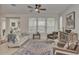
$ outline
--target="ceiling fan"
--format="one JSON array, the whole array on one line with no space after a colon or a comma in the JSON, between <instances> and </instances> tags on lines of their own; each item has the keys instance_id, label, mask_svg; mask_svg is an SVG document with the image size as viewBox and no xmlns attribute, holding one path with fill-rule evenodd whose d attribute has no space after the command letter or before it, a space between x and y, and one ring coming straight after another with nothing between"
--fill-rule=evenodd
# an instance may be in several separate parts
<instances>
[{"instance_id":1,"label":"ceiling fan","mask_svg":"<svg viewBox=\"0 0 79 59\"><path fill-rule=\"evenodd\" d=\"M11 4L11 6L16 7L16 4Z\"/></svg>"},{"instance_id":2,"label":"ceiling fan","mask_svg":"<svg viewBox=\"0 0 79 59\"><path fill-rule=\"evenodd\" d=\"M33 10L33 8L36 12L40 13L40 11L46 11L46 9L44 8L40 8L43 6L40 4L35 4L35 7L33 7L29 5L27 7Z\"/></svg>"}]
</instances>

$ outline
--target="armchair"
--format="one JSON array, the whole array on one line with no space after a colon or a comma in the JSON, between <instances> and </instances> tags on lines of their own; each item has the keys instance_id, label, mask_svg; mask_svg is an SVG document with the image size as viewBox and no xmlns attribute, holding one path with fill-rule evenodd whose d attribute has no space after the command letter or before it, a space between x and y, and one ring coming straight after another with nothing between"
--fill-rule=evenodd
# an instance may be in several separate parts
<instances>
[{"instance_id":1,"label":"armchair","mask_svg":"<svg viewBox=\"0 0 79 59\"><path fill-rule=\"evenodd\" d=\"M47 35L47 38L50 39L57 39L58 37L58 32L54 32L52 33Z\"/></svg>"}]
</instances>

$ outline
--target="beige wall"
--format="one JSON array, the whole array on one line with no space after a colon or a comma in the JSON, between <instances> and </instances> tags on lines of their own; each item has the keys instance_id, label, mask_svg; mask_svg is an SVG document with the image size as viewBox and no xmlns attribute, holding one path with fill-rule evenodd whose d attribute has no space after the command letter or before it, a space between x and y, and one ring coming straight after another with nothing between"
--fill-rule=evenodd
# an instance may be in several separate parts
<instances>
[{"instance_id":1,"label":"beige wall","mask_svg":"<svg viewBox=\"0 0 79 59\"><path fill-rule=\"evenodd\" d=\"M0 38L1 36L1 18L0 20Z\"/></svg>"},{"instance_id":2,"label":"beige wall","mask_svg":"<svg viewBox=\"0 0 79 59\"><path fill-rule=\"evenodd\" d=\"M74 32L78 33L78 39L79 37L79 5L73 5L73 6L66 10L65 10L64 14L63 12L61 16L63 17L63 26L65 29L66 19L66 15L72 12L73 11L75 11L75 29L73 29L73 33Z\"/></svg>"},{"instance_id":3,"label":"beige wall","mask_svg":"<svg viewBox=\"0 0 79 59\"><path fill-rule=\"evenodd\" d=\"M1 15L2 18L11 17L20 17L20 26L21 32L27 32L27 17L23 15L16 15L12 14L9 14L5 15ZM7 19L6 19L6 22L7 26L6 24L7 31L9 28L8 29L9 24L9 20Z\"/></svg>"},{"instance_id":4,"label":"beige wall","mask_svg":"<svg viewBox=\"0 0 79 59\"><path fill-rule=\"evenodd\" d=\"M59 19L58 15L53 14L55 15L52 14L48 15L44 14L40 15L28 14L1 14L2 19L3 18L10 17L20 17L20 26L21 32L28 33L28 19L31 17L45 17L43 18L51 17L55 17L58 21ZM9 21L10 20L6 19L6 24L7 22L6 28L8 33L9 27L8 29L9 25ZM0 21L1 21L1 20L0 19ZM0 24L1 24L1 23L0 22Z\"/></svg>"}]
</instances>

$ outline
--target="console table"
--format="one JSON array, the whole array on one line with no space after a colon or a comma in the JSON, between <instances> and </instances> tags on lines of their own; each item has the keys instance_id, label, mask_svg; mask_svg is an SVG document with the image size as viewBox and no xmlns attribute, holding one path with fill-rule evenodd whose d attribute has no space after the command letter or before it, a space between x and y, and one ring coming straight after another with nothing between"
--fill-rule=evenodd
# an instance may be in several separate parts
<instances>
[{"instance_id":1,"label":"console table","mask_svg":"<svg viewBox=\"0 0 79 59\"><path fill-rule=\"evenodd\" d=\"M40 39L40 33L38 32L35 34L33 34L33 39Z\"/></svg>"}]
</instances>

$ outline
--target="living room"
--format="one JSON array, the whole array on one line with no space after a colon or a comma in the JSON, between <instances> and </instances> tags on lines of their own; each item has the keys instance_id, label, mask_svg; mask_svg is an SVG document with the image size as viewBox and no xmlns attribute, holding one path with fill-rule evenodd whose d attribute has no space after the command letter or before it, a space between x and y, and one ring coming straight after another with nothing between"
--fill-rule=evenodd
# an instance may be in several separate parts
<instances>
[{"instance_id":1,"label":"living room","mask_svg":"<svg viewBox=\"0 0 79 59\"><path fill-rule=\"evenodd\" d=\"M78 36L79 38L78 24L79 20L78 22L79 6L78 4L0 4L0 34L1 32L0 37L0 52L1 56L3 53L3 55L8 54L22 54L29 55L27 54L32 55L41 55L39 54L45 55L62 54L78 54L79 51L74 50L76 47L77 45L77 50L79 49L78 46L79 41ZM8 42L8 37L7 37L11 30L16 34L16 38L17 38L14 42L14 44L12 39L12 42ZM69 46L68 47L66 46L70 44L70 43L73 43L75 44L70 46L70 49L69 48L68 50ZM59 42L61 41L66 41L64 42ZM25 50L27 50L26 53L25 52L24 54ZM57 45L59 46L61 47L57 47ZM24 47L24 49L22 48L20 47ZM61 38L66 37L63 39ZM72 41L70 42L69 44L69 41ZM73 40L75 42L72 42ZM73 45L73 46L72 48L71 46ZM50 49L51 51L48 50ZM67 49L65 49L66 47ZM36 51L37 49L37 53ZM62 36L64 37L61 37ZM28 46L30 47L27 47Z\"/></svg>"}]
</instances>

